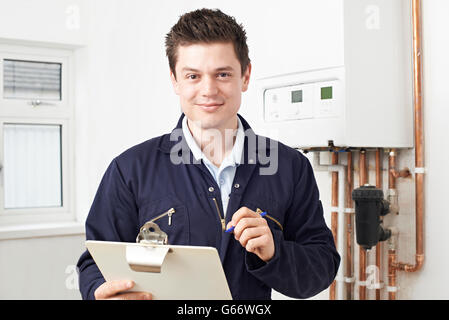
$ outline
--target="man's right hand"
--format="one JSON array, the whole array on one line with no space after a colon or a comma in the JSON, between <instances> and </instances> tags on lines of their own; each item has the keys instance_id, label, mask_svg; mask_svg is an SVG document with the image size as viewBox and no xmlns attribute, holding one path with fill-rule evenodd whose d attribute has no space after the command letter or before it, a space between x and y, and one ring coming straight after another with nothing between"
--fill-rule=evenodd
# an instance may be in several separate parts
<instances>
[{"instance_id":1,"label":"man's right hand","mask_svg":"<svg viewBox=\"0 0 449 320\"><path fill-rule=\"evenodd\" d=\"M126 280L118 280L106 282L101 285L95 290L94 295L96 300L102 300L106 299L111 300L152 300L152 294L147 292L124 292L134 287L134 282Z\"/></svg>"}]
</instances>

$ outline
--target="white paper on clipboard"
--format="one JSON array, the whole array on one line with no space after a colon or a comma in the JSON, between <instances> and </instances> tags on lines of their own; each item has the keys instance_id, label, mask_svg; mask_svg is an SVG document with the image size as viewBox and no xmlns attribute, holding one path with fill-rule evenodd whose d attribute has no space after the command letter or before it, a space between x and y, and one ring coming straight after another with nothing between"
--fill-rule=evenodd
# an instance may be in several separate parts
<instances>
[{"instance_id":1,"label":"white paper on clipboard","mask_svg":"<svg viewBox=\"0 0 449 320\"><path fill-rule=\"evenodd\" d=\"M232 298L217 250L213 247L162 245L101 241L89 240L85 242L86 246L106 281L119 280L132 280L135 284L131 291L144 291L152 293L154 299L163 300L231 300ZM131 268L129 260L133 263L140 264L148 263L153 272L145 271L134 271L140 268ZM153 264L158 265L162 259L160 270L152 270ZM129 259L130 252L134 255L134 259ZM157 252L155 256L149 256L152 252ZM142 255L136 257L136 253L142 253Z\"/></svg>"}]
</instances>

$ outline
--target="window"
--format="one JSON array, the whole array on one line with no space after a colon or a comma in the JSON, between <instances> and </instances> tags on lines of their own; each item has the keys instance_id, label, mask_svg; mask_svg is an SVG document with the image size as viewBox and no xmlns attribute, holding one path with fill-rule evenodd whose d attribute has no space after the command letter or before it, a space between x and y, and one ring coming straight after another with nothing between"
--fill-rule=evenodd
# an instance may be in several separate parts
<instances>
[{"instance_id":1,"label":"window","mask_svg":"<svg viewBox=\"0 0 449 320\"><path fill-rule=\"evenodd\" d=\"M46 222L75 221L73 202L73 165L72 161L73 147L72 137L73 105L72 52L68 50L0 44L0 225L31 224Z\"/></svg>"},{"instance_id":2,"label":"window","mask_svg":"<svg viewBox=\"0 0 449 320\"><path fill-rule=\"evenodd\" d=\"M4 123L3 129L4 155L4 209L52 207L58 207L62 206L62 202L61 197L62 193L61 158L61 125L57 124L50 125L30 124L12 124Z\"/></svg>"},{"instance_id":3,"label":"window","mask_svg":"<svg viewBox=\"0 0 449 320\"><path fill-rule=\"evenodd\" d=\"M62 64L45 62L3 59L3 97L6 99L27 99L32 101L41 99L46 100L61 100L61 74Z\"/></svg>"}]
</instances>

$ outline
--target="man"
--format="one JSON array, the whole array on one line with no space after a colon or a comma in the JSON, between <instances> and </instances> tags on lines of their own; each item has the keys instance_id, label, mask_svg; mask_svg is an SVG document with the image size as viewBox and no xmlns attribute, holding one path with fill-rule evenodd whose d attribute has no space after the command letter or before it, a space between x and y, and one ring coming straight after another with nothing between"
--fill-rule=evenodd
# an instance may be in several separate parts
<instances>
[{"instance_id":1,"label":"man","mask_svg":"<svg viewBox=\"0 0 449 320\"><path fill-rule=\"evenodd\" d=\"M203 9L184 14L166 36L166 49L170 67L170 74L175 93L179 96L183 113L172 133L151 139L124 152L113 160L102 179L86 222L86 238L96 240L134 242L141 226L152 218L168 236L168 243L176 245L212 246L218 250L232 295L234 299L271 299L271 288L294 298L310 297L328 287L335 277L340 261L331 233L324 222L322 206L313 172L308 159L295 150L277 142L255 135L246 121L237 113L241 103L241 94L248 89L251 70L245 31L234 19L217 10ZM134 284L127 280L106 283L87 250L79 259L80 290L84 299L152 299L151 292L129 292ZM230 227L236 227L232 233L223 232ZM267 212L263 218L261 212Z\"/></svg>"}]
</instances>

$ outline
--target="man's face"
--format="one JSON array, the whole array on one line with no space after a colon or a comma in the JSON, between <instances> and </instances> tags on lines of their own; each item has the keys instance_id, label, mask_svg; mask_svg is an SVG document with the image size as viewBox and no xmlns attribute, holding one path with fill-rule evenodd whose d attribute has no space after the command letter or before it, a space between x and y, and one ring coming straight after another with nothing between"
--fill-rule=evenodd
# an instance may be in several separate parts
<instances>
[{"instance_id":1,"label":"man's face","mask_svg":"<svg viewBox=\"0 0 449 320\"><path fill-rule=\"evenodd\" d=\"M251 69L250 64L245 73L241 75L241 66L234 50L233 43L228 43L202 43L183 46L178 46L176 68L175 66L176 77L171 71L170 76L176 93L179 97L182 110L193 125L206 129L214 128L218 129L235 128L237 121L236 115L240 107L241 101L241 93L247 91Z\"/></svg>"}]
</instances>

